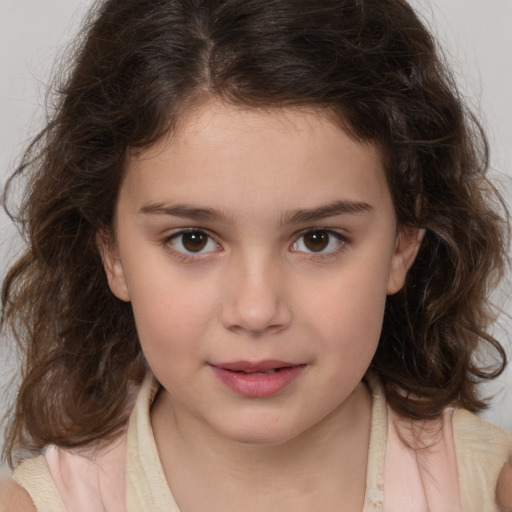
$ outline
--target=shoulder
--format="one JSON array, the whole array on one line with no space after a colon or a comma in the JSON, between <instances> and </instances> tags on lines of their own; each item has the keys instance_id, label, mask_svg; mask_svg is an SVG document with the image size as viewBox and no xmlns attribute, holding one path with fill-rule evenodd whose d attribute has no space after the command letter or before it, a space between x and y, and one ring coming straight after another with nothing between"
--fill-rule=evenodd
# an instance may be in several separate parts
<instances>
[{"instance_id":1,"label":"shoulder","mask_svg":"<svg viewBox=\"0 0 512 512\"><path fill-rule=\"evenodd\" d=\"M65 509L50 472L44 455L40 455L24 460L13 472L12 478L21 487L27 491L35 507L33 510L40 512L65 512Z\"/></svg>"},{"instance_id":2,"label":"shoulder","mask_svg":"<svg viewBox=\"0 0 512 512\"><path fill-rule=\"evenodd\" d=\"M0 480L0 512L36 512L35 506L27 491L12 479L10 478L5 478Z\"/></svg>"},{"instance_id":3,"label":"shoulder","mask_svg":"<svg viewBox=\"0 0 512 512\"><path fill-rule=\"evenodd\" d=\"M507 461L512 454L512 435L503 429L497 426L483 420L466 410L462 409L456 409L453 414L453 427L455 443L461 451L467 451L468 455L479 456L486 458L496 458L501 456L503 461Z\"/></svg>"},{"instance_id":4,"label":"shoulder","mask_svg":"<svg viewBox=\"0 0 512 512\"><path fill-rule=\"evenodd\" d=\"M502 429L479 418L466 410L456 409L453 415L453 431L459 471L459 476L462 488L467 490L468 495L474 496L475 490L487 488L489 493L489 500L495 500L501 511L508 511L512 509L512 435ZM479 496L474 498L481 499L481 490Z\"/></svg>"},{"instance_id":5,"label":"shoulder","mask_svg":"<svg viewBox=\"0 0 512 512\"><path fill-rule=\"evenodd\" d=\"M496 499L497 503L500 507L503 512L512 510L512 459L511 459L505 463L501 469L497 484L496 491Z\"/></svg>"}]
</instances>

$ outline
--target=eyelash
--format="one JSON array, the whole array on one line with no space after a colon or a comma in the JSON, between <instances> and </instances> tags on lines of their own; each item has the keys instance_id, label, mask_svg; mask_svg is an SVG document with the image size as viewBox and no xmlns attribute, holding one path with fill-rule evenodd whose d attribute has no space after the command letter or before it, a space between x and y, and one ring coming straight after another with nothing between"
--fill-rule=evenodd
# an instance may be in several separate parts
<instances>
[{"instance_id":1,"label":"eyelash","mask_svg":"<svg viewBox=\"0 0 512 512\"><path fill-rule=\"evenodd\" d=\"M200 228L183 228L162 240L162 245L169 250L182 261L186 263L196 261L200 258L205 257L212 252L216 252L220 249L220 245L215 240L208 231ZM217 248L213 251L207 251L207 253L190 251L191 252L185 252L177 249L173 246L173 242L183 236L192 233L196 233L207 237L206 245L207 243L214 242Z\"/></svg>"},{"instance_id":2,"label":"eyelash","mask_svg":"<svg viewBox=\"0 0 512 512\"><path fill-rule=\"evenodd\" d=\"M312 259L322 258L323 259L338 256L346 247L349 242L348 237L337 231L327 228L316 227L312 228L309 228L300 232L290 247L291 247L292 252L302 252ZM322 251L300 251L293 248L301 239L303 242L305 235L310 235L316 233L321 233L325 234L329 237L328 244L331 244L333 237L337 243L337 247L326 252Z\"/></svg>"},{"instance_id":3,"label":"eyelash","mask_svg":"<svg viewBox=\"0 0 512 512\"><path fill-rule=\"evenodd\" d=\"M309 228L298 233L289 247L291 252L302 253L313 259L323 259L337 256L341 252L345 249L349 241L348 237L332 229L319 227ZM161 244L184 262L194 262L211 254L220 250L221 246L217 243L212 235L208 231L201 228L184 228L163 239ZM186 252L178 249L173 246L173 242L179 239L185 235L192 233L196 233L207 237L206 244L213 242L216 246L215 250L211 250L204 252L197 251L197 252L192 251ZM332 244L332 237L336 240L338 246L333 249L326 252L323 249L318 251L305 251L294 248L301 240L304 244L304 236L320 232L328 236L328 244ZM183 246L183 238L181 243Z\"/></svg>"}]
</instances>

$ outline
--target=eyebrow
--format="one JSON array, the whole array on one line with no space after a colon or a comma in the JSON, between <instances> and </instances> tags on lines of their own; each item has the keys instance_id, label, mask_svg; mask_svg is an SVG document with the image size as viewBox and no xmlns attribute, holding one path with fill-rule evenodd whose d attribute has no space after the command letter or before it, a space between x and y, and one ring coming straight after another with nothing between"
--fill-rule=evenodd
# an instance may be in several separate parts
<instances>
[{"instance_id":1,"label":"eyebrow","mask_svg":"<svg viewBox=\"0 0 512 512\"><path fill-rule=\"evenodd\" d=\"M280 225L292 224L296 224L321 220L325 218L341 215L352 215L373 212L374 208L366 202L342 200L333 202L313 208L292 210L283 214L280 220ZM220 220L226 223L230 222L227 216L223 211L212 208L201 208L186 204L168 205L161 203L150 203L140 207L139 214L173 216L198 221L216 221Z\"/></svg>"},{"instance_id":2,"label":"eyebrow","mask_svg":"<svg viewBox=\"0 0 512 512\"><path fill-rule=\"evenodd\" d=\"M209 208L200 208L185 204L171 205L166 205L162 203L155 203L153 204L146 204L140 208L139 213L143 214L158 215L164 215L200 221L205 221L222 220L227 222L227 216L220 210Z\"/></svg>"},{"instance_id":3,"label":"eyebrow","mask_svg":"<svg viewBox=\"0 0 512 512\"><path fill-rule=\"evenodd\" d=\"M308 209L297 209L284 214L281 220L281 224L294 224L317 221L325 218L348 214L352 215L373 212L374 208L369 204L365 202L343 200L341 201L335 201L321 206Z\"/></svg>"}]
</instances>

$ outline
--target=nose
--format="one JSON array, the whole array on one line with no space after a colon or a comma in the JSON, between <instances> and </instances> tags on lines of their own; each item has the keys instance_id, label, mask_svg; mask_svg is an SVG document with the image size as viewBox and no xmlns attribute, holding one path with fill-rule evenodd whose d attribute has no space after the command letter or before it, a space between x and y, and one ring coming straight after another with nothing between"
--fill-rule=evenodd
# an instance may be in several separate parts
<instances>
[{"instance_id":1,"label":"nose","mask_svg":"<svg viewBox=\"0 0 512 512\"><path fill-rule=\"evenodd\" d=\"M279 264L270 257L266 258L253 258L249 261L242 261L232 265L229 275L224 276L227 291L222 306L222 322L225 328L233 332L255 336L272 333L277 333L288 328L292 319L292 312L286 299L285 273L279 268Z\"/></svg>"}]
</instances>

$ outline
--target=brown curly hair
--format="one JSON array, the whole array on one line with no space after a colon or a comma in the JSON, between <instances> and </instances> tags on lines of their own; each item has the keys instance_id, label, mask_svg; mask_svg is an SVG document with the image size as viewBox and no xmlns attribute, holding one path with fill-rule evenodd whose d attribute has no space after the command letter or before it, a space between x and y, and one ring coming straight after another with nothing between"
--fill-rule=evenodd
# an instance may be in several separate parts
<instances>
[{"instance_id":1,"label":"brown curly hair","mask_svg":"<svg viewBox=\"0 0 512 512\"><path fill-rule=\"evenodd\" d=\"M182 113L203 100L214 97L251 108L300 106L327 109L355 140L369 141L381 147L399 224L427 229L420 252L402 291L388 298L381 340L370 370L382 380L391 407L410 418L436 418L449 403L477 411L484 406L476 391L477 382L497 375L505 365L505 352L487 330L493 318L487 297L505 268L509 221L499 197L486 178L487 144L480 127L466 109L427 29L404 0L104 0L93 9L76 46L46 127L28 148L9 184L20 177L27 180L24 199L16 216L27 242L26 252L10 269L2 289L2 326L12 332L23 353L22 381L6 435L5 455L11 464L21 451L37 452L49 443L71 448L115 436L126 421L126 401L131 386L140 382L147 368L140 349L130 304L121 302L110 292L95 241L98 233L111 231L116 199L129 150L148 147L173 130ZM491 369L476 364L475 351L488 344L497 351L497 364Z\"/></svg>"}]
</instances>

